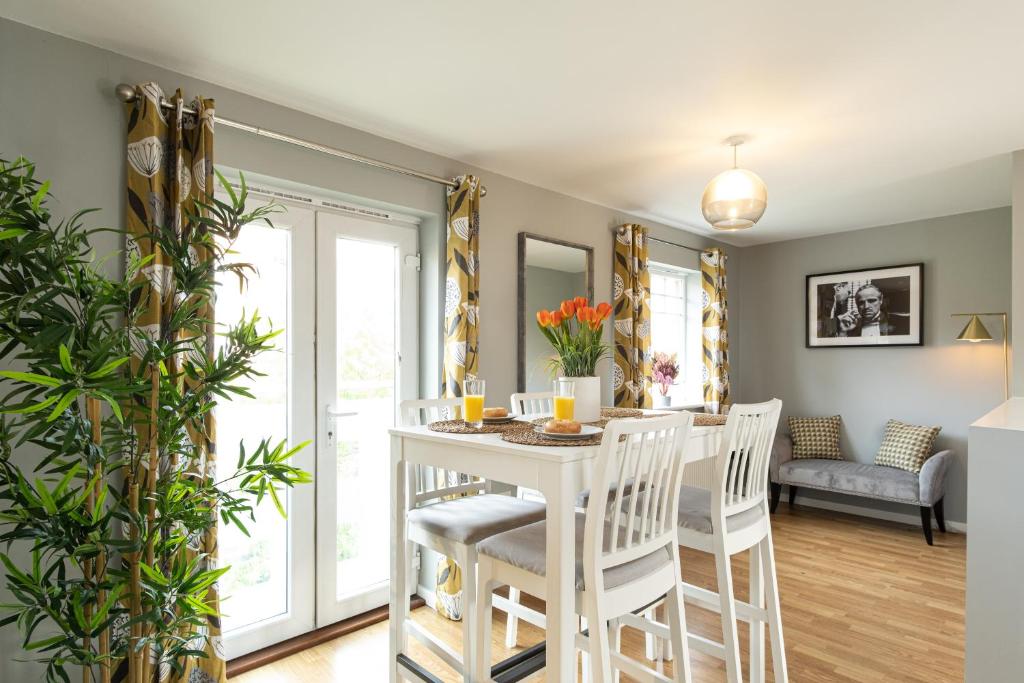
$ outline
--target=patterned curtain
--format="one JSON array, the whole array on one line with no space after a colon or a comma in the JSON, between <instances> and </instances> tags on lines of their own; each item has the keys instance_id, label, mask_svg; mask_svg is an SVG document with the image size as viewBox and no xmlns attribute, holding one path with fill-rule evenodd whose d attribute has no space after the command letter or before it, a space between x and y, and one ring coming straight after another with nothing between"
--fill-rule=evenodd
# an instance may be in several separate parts
<instances>
[{"instance_id":1,"label":"patterned curtain","mask_svg":"<svg viewBox=\"0 0 1024 683\"><path fill-rule=\"evenodd\" d=\"M479 320L479 221L480 185L477 178L468 175L456 178L459 187L448 189L447 258L445 290L445 314L444 357L442 383L442 395L446 397L461 397L464 379L476 377L478 362Z\"/></svg>"},{"instance_id":2,"label":"patterned curtain","mask_svg":"<svg viewBox=\"0 0 1024 683\"><path fill-rule=\"evenodd\" d=\"M729 359L728 361L726 253L718 248L712 248L702 252L700 257L703 307L703 333L702 337L704 366L703 387L705 411L714 414L727 414L730 400Z\"/></svg>"},{"instance_id":3,"label":"patterned curtain","mask_svg":"<svg viewBox=\"0 0 1024 683\"><path fill-rule=\"evenodd\" d=\"M447 264L445 288L445 318L444 361L442 379L442 395L446 397L459 397L463 395L463 381L477 376L479 344L479 228L480 184L477 178L469 175L456 178L457 187L448 189L447 200L448 217L447 236ZM438 562L435 579L435 611L451 620L460 620L463 614L462 593L462 572L454 559L445 557ZM457 481L449 481L447 485L456 485Z\"/></svg>"},{"instance_id":4,"label":"patterned curtain","mask_svg":"<svg viewBox=\"0 0 1024 683\"><path fill-rule=\"evenodd\" d=\"M141 256L152 255L152 245L148 240L134 238L147 234L147 225L165 226L178 232L195 229L187 217L195 212L195 201L213 193L213 143L214 103L212 99L195 99L187 104L179 89L170 100L176 109L165 112L159 104L164 95L158 84L147 83L136 87L138 99L126 105L128 117L127 142L127 170L126 251ZM173 301L173 270L158 252L155 259L141 270L140 280L146 283L139 291L135 304L146 306L138 327L149 339L160 339L167 324ZM206 619L206 657L190 659L184 671L173 680L183 683L220 683L227 680L222 642L217 585L211 589L209 602L216 612ZM198 446L199 458L189 466L198 467L197 476L212 476L215 466L215 424L212 414L207 414L204 433L190 433L191 438ZM204 553L210 563L217 562L217 525L213 521L205 535L189 545L191 551ZM209 320L204 341L207 354L212 354L214 341L213 312L211 305L197 314ZM171 680L170 671L163 669L155 676L163 683ZM184 114L185 105L196 111L198 115ZM139 443L146 444L149 436L143 432ZM196 254L197 259L208 258L207 254ZM172 468L174 462L160 465ZM140 356L146 349L138 349Z\"/></svg>"},{"instance_id":5,"label":"patterned curtain","mask_svg":"<svg viewBox=\"0 0 1024 683\"><path fill-rule=\"evenodd\" d=\"M630 408L649 408L653 405L650 390L651 363L650 340L650 277L648 269L647 229L640 225L628 224L619 227L615 232L613 273L614 339L613 387L615 406Z\"/></svg>"}]
</instances>

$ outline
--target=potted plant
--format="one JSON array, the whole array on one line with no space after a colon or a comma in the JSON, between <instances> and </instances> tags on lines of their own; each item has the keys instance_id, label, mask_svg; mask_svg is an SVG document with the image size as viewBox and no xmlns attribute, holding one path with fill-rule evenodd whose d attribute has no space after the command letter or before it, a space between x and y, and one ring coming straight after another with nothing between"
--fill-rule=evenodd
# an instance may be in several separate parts
<instances>
[{"instance_id":1,"label":"potted plant","mask_svg":"<svg viewBox=\"0 0 1024 683\"><path fill-rule=\"evenodd\" d=\"M610 316L612 309L610 304L603 302L594 307L589 306L586 297L563 300L557 310L539 310L536 315L539 328L557 353L557 358L552 360L553 370L564 378L573 378L575 385L575 419L580 422L592 422L600 419L601 399L600 377L596 374L596 363L608 354L609 346L602 342L604 321Z\"/></svg>"},{"instance_id":2,"label":"potted plant","mask_svg":"<svg viewBox=\"0 0 1024 683\"><path fill-rule=\"evenodd\" d=\"M216 327L223 341L211 356L212 307L219 273L237 274L243 285L247 264L230 263L231 248L244 224L268 218L268 206L246 213L246 188L236 191L220 177L231 202L206 197L175 225L150 223L136 240L147 240L162 261L128 248L113 255L94 254L90 238L100 230L84 227L81 212L56 221L47 207L49 184L34 179L34 166L23 158L9 164L0 158L0 361L19 369L0 371L0 561L11 600L0 606L0 626L14 625L23 633L23 649L45 666L46 681L70 681L69 667L81 667L83 682L150 681L192 673L211 640L210 625L220 624L216 580L231 568L218 566L206 536L219 520L245 528L259 502L269 497L283 514L280 490L311 479L288 461L300 447L264 438L248 445L223 443L217 454L211 415L218 401L249 394L244 381L257 373L253 360L273 347L274 332L255 314ZM158 304L163 315L159 330L140 324L145 311ZM161 288L145 286L158 274ZM109 266L124 257L124 269Z\"/></svg>"},{"instance_id":3,"label":"potted plant","mask_svg":"<svg viewBox=\"0 0 1024 683\"><path fill-rule=\"evenodd\" d=\"M676 359L676 354L669 354L661 352L655 352L653 356L652 375L655 382L659 385L660 395L658 398L658 407L668 408L671 404L671 398L668 394L670 385L673 385L679 373L679 366Z\"/></svg>"}]
</instances>

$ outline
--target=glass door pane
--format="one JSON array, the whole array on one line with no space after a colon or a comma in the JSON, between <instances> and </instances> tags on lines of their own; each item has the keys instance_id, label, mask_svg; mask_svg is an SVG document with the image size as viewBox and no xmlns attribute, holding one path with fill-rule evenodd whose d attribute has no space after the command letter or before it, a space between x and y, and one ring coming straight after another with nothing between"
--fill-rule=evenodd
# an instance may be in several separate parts
<instances>
[{"instance_id":1,"label":"glass door pane","mask_svg":"<svg viewBox=\"0 0 1024 683\"><path fill-rule=\"evenodd\" d=\"M226 272L219 277L215 314L220 333L216 342L218 350L228 341L222 334L244 316L260 315L259 330L284 329L274 340L274 349L256 357L255 370L260 374L245 381L254 398L240 397L220 401L216 407L218 451L221 475L234 469L241 445L251 454L263 438L295 444L315 437L313 382L313 306L307 302L312 296L314 274L293 265L312 259L314 213L300 209L290 209L274 218L276 228L257 223L244 226L228 257L229 262L250 263L255 269L242 290L235 275ZM290 520L312 515L314 496L312 484L282 491L281 500L290 516L283 518L268 498L255 508L255 520L245 520L248 536L232 525L220 524L218 539L219 565L232 567L219 582L226 653L231 658L313 628L313 571L309 563L314 551L312 529L295 526ZM295 464L311 472L315 465L315 450L311 447L297 455Z\"/></svg>"},{"instance_id":2,"label":"glass door pane","mask_svg":"<svg viewBox=\"0 0 1024 683\"><path fill-rule=\"evenodd\" d=\"M318 466L323 475L318 482L318 622L321 626L387 603L390 549L389 428L395 425L398 401L416 395L416 268L405 259L415 253L415 230L337 214L319 213L317 221L318 261L318 386L325 436L321 443Z\"/></svg>"},{"instance_id":3,"label":"glass door pane","mask_svg":"<svg viewBox=\"0 0 1024 683\"><path fill-rule=\"evenodd\" d=\"M394 245L339 238L336 242L337 274L336 299L337 312L336 405L338 412L351 414L338 422L337 469L337 560L336 597L340 599L386 582L389 574L389 497L381 493L388 491L389 428L394 425L396 410L397 349L396 344L397 250ZM372 296L363 296L368 282L374 283Z\"/></svg>"}]
</instances>

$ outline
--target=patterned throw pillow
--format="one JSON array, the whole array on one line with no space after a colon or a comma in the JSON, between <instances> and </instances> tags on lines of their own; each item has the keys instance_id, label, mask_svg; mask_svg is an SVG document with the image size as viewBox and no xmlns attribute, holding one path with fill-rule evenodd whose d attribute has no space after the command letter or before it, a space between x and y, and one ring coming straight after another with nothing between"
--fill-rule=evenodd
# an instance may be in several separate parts
<instances>
[{"instance_id":1,"label":"patterned throw pillow","mask_svg":"<svg viewBox=\"0 0 1024 683\"><path fill-rule=\"evenodd\" d=\"M839 445L841 416L836 415L828 417L788 417L788 423L793 442L793 458L814 458L844 460Z\"/></svg>"},{"instance_id":2,"label":"patterned throw pillow","mask_svg":"<svg viewBox=\"0 0 1024 683\"><path fill-rule=\"evenodd\" d=\"M941 427L927 427L908 424L895 420L888 420L883 441L875 457L875 464L897 468L918 473L926 460L932 453L932 447Z\"/></svg>"}]
</instances>

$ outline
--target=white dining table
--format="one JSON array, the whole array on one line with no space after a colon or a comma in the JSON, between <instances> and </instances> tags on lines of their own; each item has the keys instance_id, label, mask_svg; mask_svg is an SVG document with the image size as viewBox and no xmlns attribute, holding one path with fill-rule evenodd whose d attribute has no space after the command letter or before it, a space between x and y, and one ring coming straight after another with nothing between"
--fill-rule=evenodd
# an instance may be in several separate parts
<instances>
[{"instance_id":1,"label":"white dining table","mask_svg":"<svg viewBox=\"0 0 1024 683\"><path fill-rule=\"evenodd\" d=\"M546 504L547 595L546 614L546 680L552 683L576 681L575 636L577 629L575 610L575 561L574 526L577 495L590 483L592 464L599 450L598 446L544 446L515 444L502 440L499 434L465 435L434 432L425 426L391 428L391 517L390 634L389 667L391 683L407 679L420 680L424 667L412 661L408 654L409 582L411 551L406 532L406 516L410 508L408 469L414 465L438 467L489 480L536 490L544 496ZM693 427L685 452L685 461L690 462L716 456L724 427Z\"/></svg>"}]
</instances>

